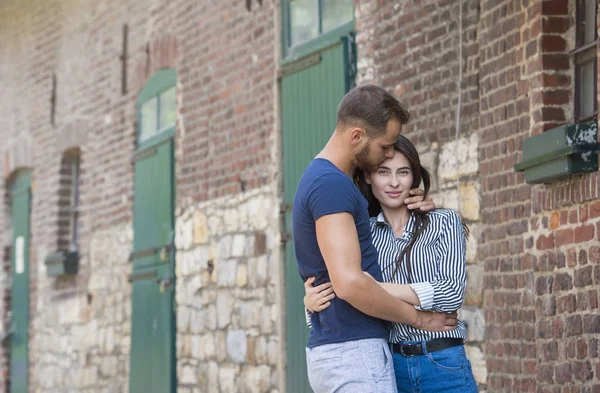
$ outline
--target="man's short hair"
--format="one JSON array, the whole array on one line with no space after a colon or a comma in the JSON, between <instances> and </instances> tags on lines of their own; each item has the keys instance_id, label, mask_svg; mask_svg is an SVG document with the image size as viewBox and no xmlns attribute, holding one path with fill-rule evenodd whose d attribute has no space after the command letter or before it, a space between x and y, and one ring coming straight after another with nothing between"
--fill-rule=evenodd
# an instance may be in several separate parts
<instances>
[{"instance_id":1,"label":"man's short hair","mask_svg":"<svg viewBox=\"0 0 600 393\"><path fill-rule=\"evenodd\" d=\"M357 126L365 128L369 136L377 136L385 133L389 121L394 118L403 125L410 121L410 114L402 105L399 101L381 87L374 85L363 85L354 88L347 93L339 104L337 111L337 128L342 129L351 126Z\"/></svg>"}]
</instances>

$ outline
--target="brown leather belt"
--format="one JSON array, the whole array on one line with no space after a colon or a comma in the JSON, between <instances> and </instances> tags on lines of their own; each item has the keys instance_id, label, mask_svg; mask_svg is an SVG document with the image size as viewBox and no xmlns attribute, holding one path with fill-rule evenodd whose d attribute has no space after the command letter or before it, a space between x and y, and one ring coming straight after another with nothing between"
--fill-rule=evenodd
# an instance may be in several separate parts
<instances>
[{"instance_id":1,"label":"brown leather belt","mask_svg":"<svg viewBox=\"0 0 600 393\"><path fill-rule=\"evenodd\" d=\"M429 352L434 352L453 347L462 345L464 344L464 340L460 338L444 338L440 339L436 339L425 342L426 351ZM426 352L423 351L423 346L420 342L419 344L392 344L392 351L395 353L399 353L405 356L415 356L422 355Z\"/></svg>"}]
</instances>

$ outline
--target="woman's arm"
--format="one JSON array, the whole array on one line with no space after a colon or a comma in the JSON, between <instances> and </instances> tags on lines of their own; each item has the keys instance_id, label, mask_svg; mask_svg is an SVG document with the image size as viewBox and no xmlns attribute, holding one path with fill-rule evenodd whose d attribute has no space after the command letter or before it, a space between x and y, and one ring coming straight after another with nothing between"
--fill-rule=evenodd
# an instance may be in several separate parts
<instances>
[{"instance_id":1,"label":"woman's arm","mask_svg":"<svg viewBox=\"0 0 600 393\"><path fill-rule=\"evenodd\" d=\"M461 218L455 211L450 210L450 214L445 218L440 228L441 233L439 238L438 253L439 260L434 279L425 285L411 284L421 301L421 309L442 312L452 312L457 310L462 306L466 285L466 238ZM419 255L413 254L411 260L419 264Z\"/></svg>"},{"instance_id":2,"label":"woman's arm","mask_svg":"<svg viewBox=\"0 0 600 393\"><path fill-rule=\"evenodd\" d=\"M421 302L415 291L408 284L404 284L388 283L384 282L378 284L391 295L404 301L408 303L416 306L420 306Z\"/></svg>"}]
</instances>

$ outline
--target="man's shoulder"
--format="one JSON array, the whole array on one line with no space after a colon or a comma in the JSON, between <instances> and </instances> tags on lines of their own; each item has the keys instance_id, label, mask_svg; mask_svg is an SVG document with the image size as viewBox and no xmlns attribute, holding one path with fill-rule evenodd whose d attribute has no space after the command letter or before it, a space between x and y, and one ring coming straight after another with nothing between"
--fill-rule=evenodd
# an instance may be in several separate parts
<instances>
[{"instance_id":1,"label":"man's shoulder","mask_svg":"<svg viewBox=\"0 0 600 393\"><path fill-rule=\"evenodd\" d=\"M351 179L330 163L324 160L315 159L308 165L303 174L300 181L299 186L302 185L305 190L308 191L317 187L323 187L335 189L339 187L353 189L354 185Z\"/></svg>"}]
</instances>

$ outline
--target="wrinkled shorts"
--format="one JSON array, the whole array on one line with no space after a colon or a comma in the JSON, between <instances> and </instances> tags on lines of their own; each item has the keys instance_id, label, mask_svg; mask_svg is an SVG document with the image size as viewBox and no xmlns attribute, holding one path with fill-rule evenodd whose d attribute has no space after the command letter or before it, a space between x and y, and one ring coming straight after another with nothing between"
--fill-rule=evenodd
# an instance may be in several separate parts
<instances>
[{"instance_id":1,"label":"wrinkled shorts","mask_svg":"<svg viewBox=\"0 0 600 393\"><path fill-rule=\"evenodd\" d=\"M388 342L384 339L365 339L325 345L312 348L306 348L308 377L311 386L315 393L396 393L397 389L393 366L393 361Z\"/></svg>"}]
</instances>

